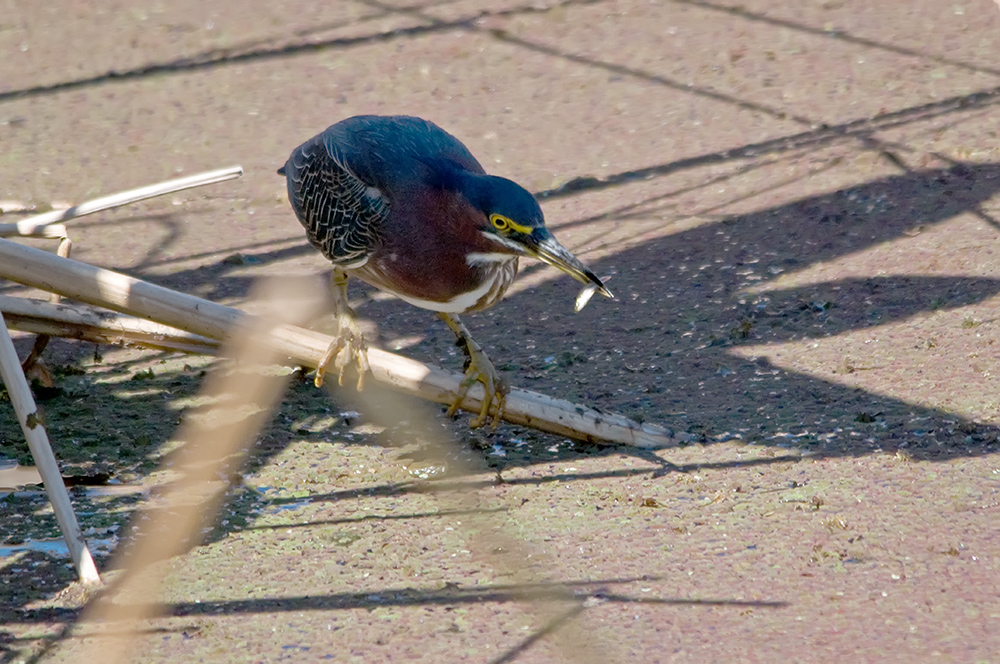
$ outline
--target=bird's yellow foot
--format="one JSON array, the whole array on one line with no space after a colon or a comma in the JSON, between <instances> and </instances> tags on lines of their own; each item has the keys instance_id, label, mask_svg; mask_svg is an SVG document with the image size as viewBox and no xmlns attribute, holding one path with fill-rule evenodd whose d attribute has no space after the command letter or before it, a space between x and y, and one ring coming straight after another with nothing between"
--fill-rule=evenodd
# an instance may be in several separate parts
<instances>
[{"instance_id":1,"label":"bird's yellow foot","mask_svg":"<svg viewBox=\"0 0 1000 664\"><path fill-rule=\"evenodd\" d=\"M505 378L499 374L481 346L474 340L466 327L456 317L445 314L440 314L442 318L456 334L467 355L465 377L462 382L455 400L446 412L448 417L455 415L462 404L471 386L477 382L484 386L484 396L478 416L470 421L470 428L478 428L489 422L492 427L496 427L502 418L506 399L510 388ZM492 418L489 412L495 403Z\"/></svg>"},{"instance_id":2,"label":"bird's yellow foot","mask_svg":"<svg viewBox=\"0 0 1000 664\"><path fill-rule=\"evenodd\" d=\"M358 372L357 390L362 390L364 385L364 377L370 370L367 352L367 346L362 333L355 320L354 313L348 305L346 292L347 276L341 271L336 269L332 278L334 307L338 326L338 330L335 340L331 343L316 370L314 381L316 387L322 387L327 369L332 362L338 374L338 384L343 386L345 369L352 364L356 365Z\"/></svg>"},{"instance_id":3,"label":"bird's yellow foot","mask_svg":"<svg viewBox=\"0 0 1000 664\"><path fill-rule=\"evenodd\" d=\"M358 372L357 390L363 389L365 375L370 369L367 353L367 346L362 333L352 316L350 310L338 314L338 321L339 329L335 340L328 348L315 373L314 381L315 387L321 387L330 364L337 370L339 385L343 385L345 371L352 363L356 365Z\"/></svg>"}]
</instances>

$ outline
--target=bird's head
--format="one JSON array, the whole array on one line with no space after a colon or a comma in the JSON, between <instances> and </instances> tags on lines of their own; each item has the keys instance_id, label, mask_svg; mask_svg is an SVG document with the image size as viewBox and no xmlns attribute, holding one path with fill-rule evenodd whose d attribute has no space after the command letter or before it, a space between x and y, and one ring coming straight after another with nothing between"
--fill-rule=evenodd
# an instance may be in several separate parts
<instances>
[{"instance_id":1,"label":"bird's head","mask_svg":"<svg viewBox=\"0 0 1000 664\"><path fill-rule=\"evenodd\" d=\"M496 248L497 253L510 253L532 257L559 269L582 283L595 286L598 292L609 298L614 297L601 280L567 249L554 238L545 226L542 210L533 195L518 184L504 178L485 175L476 178L477 182L473 185L470 200L483 214L483 222L479 232Z\"/></svg>"}]
</instances>

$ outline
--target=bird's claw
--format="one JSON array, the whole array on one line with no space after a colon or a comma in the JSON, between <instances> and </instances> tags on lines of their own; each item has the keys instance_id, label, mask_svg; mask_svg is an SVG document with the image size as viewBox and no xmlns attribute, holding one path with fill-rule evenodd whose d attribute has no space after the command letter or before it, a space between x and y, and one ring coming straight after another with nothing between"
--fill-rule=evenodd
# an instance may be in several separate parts
<instances>
[{"instance_id":1,"label":"bird's claw","mask_svg":"<svg viewBox=\"0 0 1000 664\"><path fill-rule=\"evenodd\" d=\"M484 395L479 414L469 422L472 429L484 426L489 421L491 428L496 428L503 417L506 398L510 390L509 382L498 373L493 364L479 345L472 338L466 337L463 344L469 357L465 377L462 382L455 400L447 411L447 417L455 416L471 386L477 382L483 383ZM490 408L495 402L496 405L491 418Z\"/></svg>"},{"instance_id":2,"label":"bird's claw","mask_svg":"<svg viewBox=\"0 0 1000 664\"><path fill-rule=\"evenodd\" d=\"M357 390L362 390L364 386L364 379L370 368L367 351L367 346L362 333L356 324L350 311L338 314L339 329L335 341L331 343L315 372L314 383L317 388L323 385L326 372L331 362L338 373L338 385L344 385L344 377L346 368L352 364L356 365L358 373Z\"/></svg>"}]
</instances>

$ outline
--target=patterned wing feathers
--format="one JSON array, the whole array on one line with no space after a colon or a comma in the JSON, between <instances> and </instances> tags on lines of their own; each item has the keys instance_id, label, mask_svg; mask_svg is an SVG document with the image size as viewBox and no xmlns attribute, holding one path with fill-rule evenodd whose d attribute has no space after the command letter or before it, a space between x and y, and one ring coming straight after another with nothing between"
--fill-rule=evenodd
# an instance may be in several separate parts
<instances>
[{"instance_id":1,"label":"patterned wing feathers","mask_svg":"<svg viewBox=\"0 0 1000 664\"><path fill-rule=\"evenodd\" d=\"M335 264L342 267L357 267L364 264L379 239L381 229L388 212L388 204L383 193L375 186L367 184L353 172L338 146L314 140L299 147L292 155L286 167L290 198L298 218L305 228L310 242Z\"/></svg>"}]
</instances>

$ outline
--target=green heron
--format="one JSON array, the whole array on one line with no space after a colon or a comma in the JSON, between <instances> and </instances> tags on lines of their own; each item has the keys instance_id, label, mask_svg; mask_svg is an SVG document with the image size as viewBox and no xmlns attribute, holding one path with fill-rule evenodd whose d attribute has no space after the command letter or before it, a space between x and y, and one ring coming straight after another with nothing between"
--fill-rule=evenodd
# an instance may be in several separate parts
<instances>
[{"instance_id":1,"label":"green heron","mask_svg":"<svg viewBox=\"0 0 1000 664\"><path fill-rule=\"evenodd\" d=\"M609 298L613 296L600 279L548 233L539 204L528 191L508 179L488 174L461 142L432 123L414 116L369 116L346 118L296 148L278 174L286 176L289 200L311 243L335 266L332 277L334 306L339 326L338 337L317 369L315 383L321 385L326 367L333 359L342 385L345 366L356 362L360 373L359 389L368 366L365 343L348 306L346 286L350 275L416 306L437 312L456 335L468 354L465 382L448 414L454 415L472 384L480 381L486 389L481 411L471 426L484 424L495 401L494 425L500 420L507 390L492 363L455 314L484 310L499 301L514 279L520 255L537 258L561 270Z\"/></svg>"}]
</instances>

